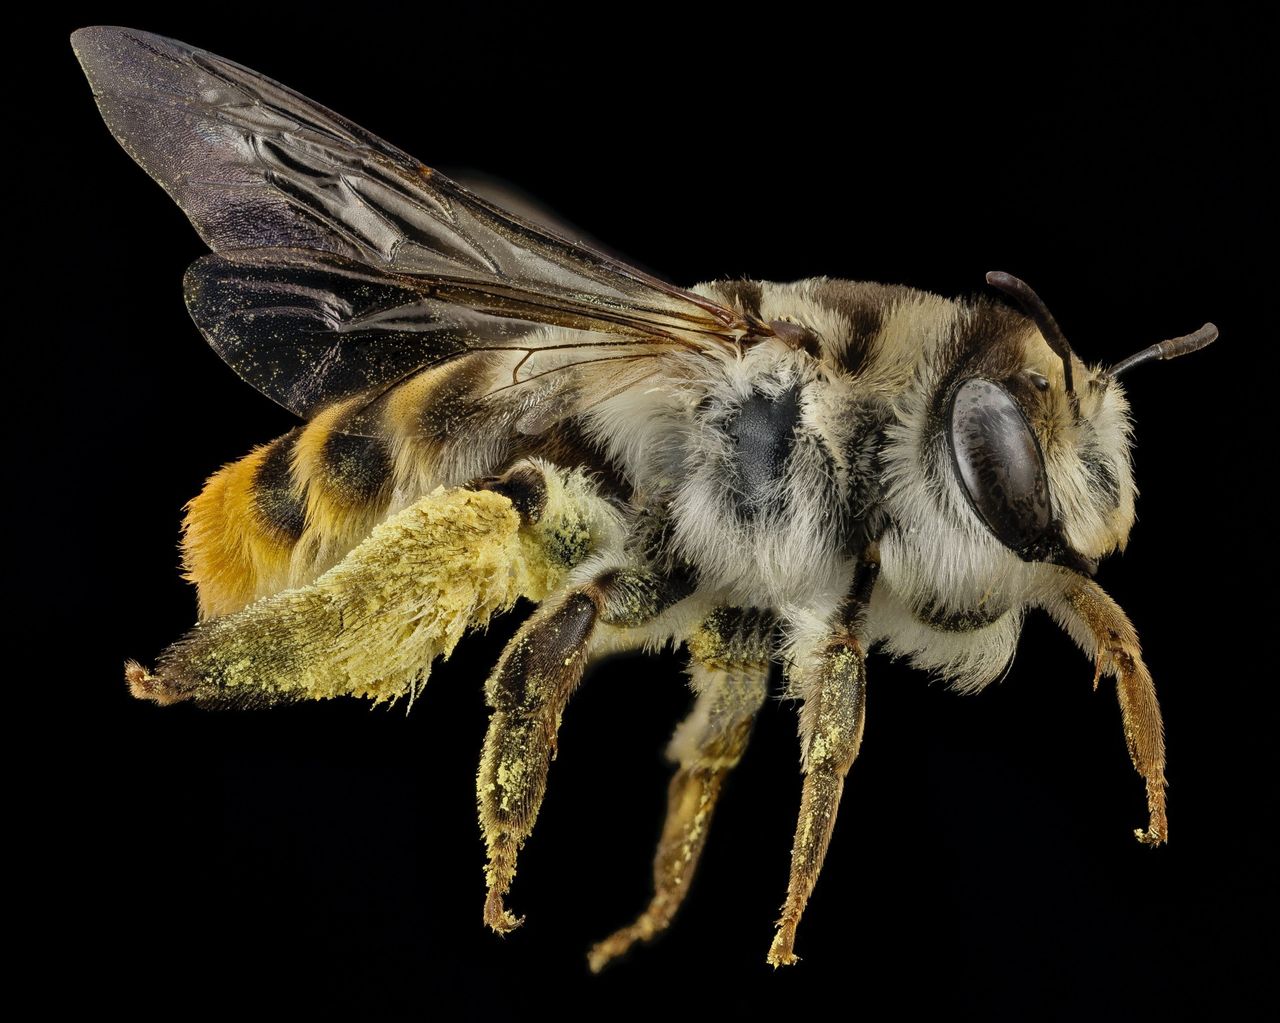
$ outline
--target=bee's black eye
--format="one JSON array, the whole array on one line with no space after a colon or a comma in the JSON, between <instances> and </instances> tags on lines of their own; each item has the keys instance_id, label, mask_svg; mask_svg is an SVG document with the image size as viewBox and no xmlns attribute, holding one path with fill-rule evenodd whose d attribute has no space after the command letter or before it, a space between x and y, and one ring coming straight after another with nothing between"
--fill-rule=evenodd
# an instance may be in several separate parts
<instances>
[{"instance_id":1,"label":"bee's black eye","mask_svg":"<svg viewBox=\"0 0 1280 1023\"><path fill-rule=\"evenodd\" d=\"M949 436L956 471L971 505L995 537L1028 561L1044 557L1050 533L1051 515L1047 477L1038 441L1019 405L1000 384L982 377L964 380L953 393L949 418Z\"/></svg>"}]
</instances>

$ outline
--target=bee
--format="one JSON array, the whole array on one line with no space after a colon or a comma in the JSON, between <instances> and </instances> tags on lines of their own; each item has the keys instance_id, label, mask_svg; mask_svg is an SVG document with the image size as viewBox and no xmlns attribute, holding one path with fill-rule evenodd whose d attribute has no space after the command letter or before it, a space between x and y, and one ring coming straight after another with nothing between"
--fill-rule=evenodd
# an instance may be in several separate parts
<instances>
[{"instance_id":1,"label":"bee","mask_svg":"<svg viewBox=\"0 0 1280 1023\"><path fill-rule=\"evenodd\" d=\"M1136 514L1129 411L1120 377L1136 366L1202 349L1218 336L1212 323L1107 366L1082 362L1038 295L1011 274L988 273L989 294L958 301L902 286L817 278L787 284L725 279L683 290L476 195L356 125L247 68L175 41L130 29L80 29L71 39L107 125L128 153L171 194L212 250L186 271L185 302L208 343L247 382L304 422L215 473L185 510L182 565L199 593L199 623L147 668L131 660L124 671L133 695L162 704L255 707L345 695L412 707L438 657L522 599L536 606L499 658L484 689L492 712L478 772L478 813L487 853L484 923L502 933L522 922L506 907L519 855L540 810L562 713L590 661L613 652L685 647L695 703L667 749L675 768L648 907L589 952L593 971L668 927L689 888L725 778L742 756L776 661L799 712L803 783L788 888L767 962L794 964L797 927L817 880L864 725L867 653L877 648L972 693L996 680L1011 660L1027 611L1044 609L1117 687L1128 752L1147 789L1146 845L1166 842L1164 731L1154 685L1129 617L1092 579L1099 560L1125 547Z\"/></svg>"}]
</instances>

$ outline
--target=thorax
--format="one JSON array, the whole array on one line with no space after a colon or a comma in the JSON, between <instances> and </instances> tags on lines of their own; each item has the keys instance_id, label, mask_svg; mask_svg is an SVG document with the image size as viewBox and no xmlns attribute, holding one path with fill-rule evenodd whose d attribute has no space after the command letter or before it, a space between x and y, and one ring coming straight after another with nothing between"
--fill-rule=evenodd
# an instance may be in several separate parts
<instances>
[{"instance_id":1,"label":"thorax","mask_svg":"<svg viewBox=\"0 0 1280 1023\"><path fill-rule=\"evenodd\" d=\"M850 381L826 375L811 359L780 344L764 344L745 352L741 358L708 363L687 379L617 398L595 413L596 432L635 487L636 501L663 518L663 554L695 569L701 587L718 592L726 601L774 608L840 596L848 583L878 501L875 453L881 422Z\"/></svg>"}]
</instances>

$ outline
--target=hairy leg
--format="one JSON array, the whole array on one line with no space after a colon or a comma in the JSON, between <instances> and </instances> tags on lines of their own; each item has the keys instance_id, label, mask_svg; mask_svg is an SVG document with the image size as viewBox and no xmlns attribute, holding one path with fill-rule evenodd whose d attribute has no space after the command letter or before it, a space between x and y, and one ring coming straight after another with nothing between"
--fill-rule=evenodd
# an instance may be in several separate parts
<instances>
[{"instance_id":1,"label":"hairy leg","mask_svg":"<svg viewBox=\"0 0 1280 1023\"><path fill-rule=\"evenodd\" d=\"M1127 746L1133 764L1145 781L1149 821L1146 829L1135 829L1135 836L1144 844L1156 845L1168 840L1165 795L1165 748L1162 717L1153 680L1143 660L1137 633L1125 613L1105 591L1091 580L1072 574L1060 596L1046 603L1046 607L1080 646L1095 659L1094 689L1104 674L1115 675Z\"/></svg>"},{"instance_id":2,"label":"hairy leg","mask_svg":"<svg viewBox=\"0 0 1280 1023\"><path fill-rule=\"evenodd\" d=\"M365 696L382 703L419 691L436 656L447 656L467 630L481 626L522 596L538 601L561 585L568 571L594 549L617 541L616 515L583 477L528 460L501 477L471 487L436 490L381 524L340 562L309 585L267 596L240 610L202 623L162 653L154 673L130 661L125 675L135 696L164 704L190 700L206 706L254 706L343 695Z\"/></svg>"},{"instance_id":3,"label":"hairy leg","mask_svg":"<svg viewBox=\"0 0 1280 1023\"><path fill-rule=\"evenodd\" d=\"M570 593L561 603L534 614L508 646L487 686L488 701L494 709L486 736L478 780L479 809L488 852L485 923L498 932L510 931L522 921L505 909L503 901L515 872L517 852L531 830L544 794L548 767L554 755L560 716L585 667L586 649L601 609L589 592Z\"/></svg>"},{"instance_id":4,"label":"hairy leg","mask_svg":"<svg viewBox=\"0 0 1280 1023\"><path fill-rule=\"evenodd\" d=\"M772 966L789 965L797 961L793 950L797 926L816 883L829 844L846 775L858 751L862 735L865 707L865 654L855 639L832 642L819 656L805 684L808 691L801 714L804 740L804 779L798 825L793 845L791 871L787 895L767 959Z\"/></svg>"},{"instance_id":5,"label":"hairy leg","mask_svg":"<svg viewBox=\"0 0 1280 1023\"><path fill-rule=\"evenodd\" d=\"M797 926L817 881L831 837L846 775L857 754L863 733L866 693L865 652L859 638L861 620L879 569L874 551L869 552L834 629L819 649L796 668L791 688L804 698L800 718L804 778L799 818L793 845L789 889L766 961L775 966L795 964L794 944Z\"/></svg>"},{"instance_id":6,"label":"hairy leg","mask_svg":"<svg viewBox=\"0 0 1280 1023\"><path fill-rule=\"evenodd\" d=\"M310 585L268 596L238 611L204 622L163 652L153 673L131 661L125 674L135 696L166 704L191 699L204 706L261 706L294 700L330 698L341 695L367 696L378 702L416 693L436 656L447 655L465 632L512 605L521 594L536 599L555 573L525 571L518 516L503 496L457 489L430 495L381 525L341 562Z\"/></svg>"},{"instance_id":7,"label":"hairy leg","mask_svg":"<svg viewBox=\"0 0 1280 1023\"><path fill-rule=\"evenodd\" d=\"M596 622L629 627L642 624L690 592L685 580L660 577L644 570L621 569L608 572L544 605L526 622L505 649L485 689L492 710L478 778L479 817L488 852L485 924L503 934L523 922L505 908L505 898L515 875L518 851L532 831L546 788L549 767L556 754L556 738L563 710L582 676Z\"/></svg>"},{"instance_id":8,"label":"hairy leg","mask_svg":"<svg viewBox=\"0 0 1280 1023\"><path fill-rule=\"evenodd\" d=\"M694 708L677 729L668 749L668 757L679 765L669 787L667 815L654 863L654 894L646 909L632 922L593 947L587 958L594 973L638 941L651 939L668 926L686 896L706 840L709 826L724 781L743 754L757 713L767 694L772 617L759 611L725 607L715 610L689 639L691 684L697 696Z\"/></svg>"}]
</instances>

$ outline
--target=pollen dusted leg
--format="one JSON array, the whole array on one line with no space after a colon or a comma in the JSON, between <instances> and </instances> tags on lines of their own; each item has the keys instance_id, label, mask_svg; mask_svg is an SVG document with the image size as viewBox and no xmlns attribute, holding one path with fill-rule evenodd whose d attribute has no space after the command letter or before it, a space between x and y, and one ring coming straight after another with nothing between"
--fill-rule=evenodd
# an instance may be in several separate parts
<instances>
[{"instance_id":1,"label":"pollen dusted leg","mask_svg":"<svg viewBox=\"0 0 1280 1023\"><path fill-rule=\"evenodd\" d=\"M723 783L744 752L757 713L767 694L772 617L757 611L722 607L708 617L689 640L691 681L697 697L693 710L675 731L667 756L680 765L669 786L667 815L654 863L654 894L648 906L635 921L594 946L587 957L594 973L639 941L651 939L668 926L686 896L704 846Z\"/></svg>"},{"instance_id":2,"label":"pollen dusted leg","mask_svg":"<svg viewBox=\"0 0 1280 1023\"><path fill-rule=\"evenodd\" d=\"M556 734L563 709L582 676L586 661L586 652L601 606L587 592L573 592L546 613L536 613L509 644L487 686L488 703L494 708L484 746L478 784L481 821L488 850L487 880L488 892L484 910L485 923L498 932L508 932L523 922L504 908L503 900L513 879L518 849L530 833L544 794L548 769L556 749Z\"/></svg>"},{"instance_id":3,"label":"pollen dusted leg","mask_svg":"<svg viewBox=\"0 0 1280 1023\"><path fill-rule=\"evenodd\" d=\"M1147 829L1135 829L1135 835L1143 844L1158 845L1168 839L1165 800L1165 749L1162 717L1152 677L1143 660L1136 631L1124 612L1107 593L1090 580L1075 576L1064 595L1070 613L1088 629L1093 641L1096 668L1094 688L1104 673L1115 675L1128 752L1135 767L1145 780L1149 819ZM1080 638L1067 620L1068 631Z\"/></svg>"},{"instance_id":4,"label":"pollen dusted leg","mask_svg":"<svg viewBox=\"0 0 1280 1023\"><path fill-rule=\"evenodd\" d=\"M597 621L624 626L639 625L687 594L688 586L682 581L661 578L646 571L614 570L538 609L509 643L485 688L492 711L478 778L479 816L488 851L485 923L502 934L513 929L523 921L506 910L504 900L514 876L518 851L532 830L545 790L549 767L556 754L556 735L564 708L582 676L590 643Z\"/></svg>"},{"instance_id":5,"label":"pollen dusted leg","mask_svg":"<svg viewBox=\"0 0 1280 1023\"><path fill-rule=\"evenodd\" d=\"M879 572L879 549L873 544L868 548L832 635L793 682L793 689L804 698L800 716L804 779L800 812L794 841L788 893L766 961L775 967L795 964L794 943L797 926L818 878L831 837L846 774L857 755L863 732L866 695L865 651L859 639L863 617Z\"/></svg>"},{"instance_id":6,"label":"pollen dusted leg","mask_svg":"<svg viewBox=\"0 0 1280 1023\"><path fill-rule=\"evenodd\" d=\"M539 600L560 583L568 568L537 553L547 546L540 533L528 540L509 498L498 494L454 488L431 493L378 526L339 563L310 584L267 596L237 611L207 620L163 652L153 673L132 661L125 668L133 695L162 703L194 700L205 706L259 707L287 701L353 695L388 702L420 691L435 658L448 655L466 630L482 626L522 596Z\"/></svg>"},{"instance_id":7,"label":"pollen dusted leg","mask_svg":"<svg viewBox=\"0 0 1280 1023\"><path fill-rule=\"evenodd\" d=\"M806 693L801 715L804 773L801 807L793 846L789 890L767 960L773 966L794 964L798 959L793 950L797 925L816 883L829 844L846 775L857 754L863 731L866 692L865 654L857 640L850 636L833 640L820 654L809 676L803 683Z\"/></svg>"}]
</instances>

